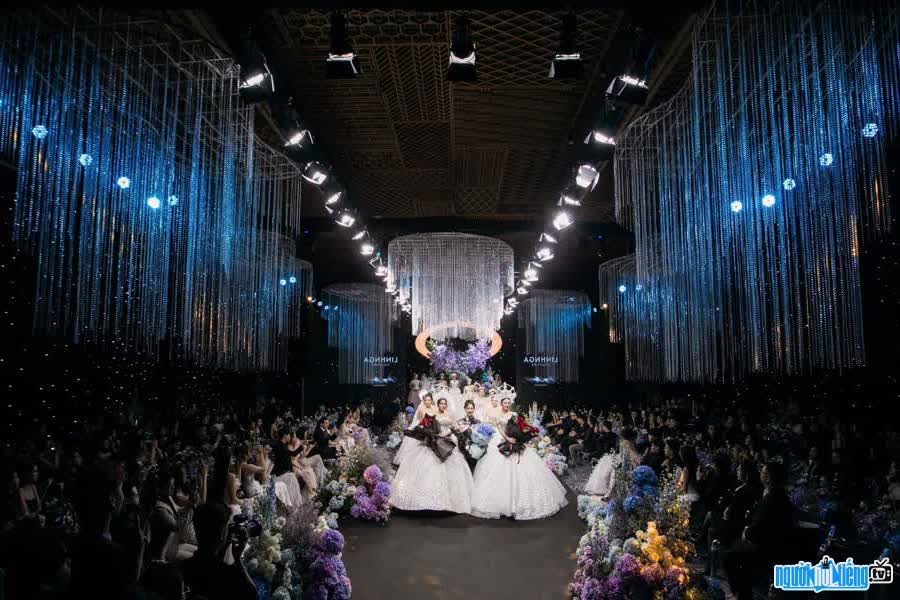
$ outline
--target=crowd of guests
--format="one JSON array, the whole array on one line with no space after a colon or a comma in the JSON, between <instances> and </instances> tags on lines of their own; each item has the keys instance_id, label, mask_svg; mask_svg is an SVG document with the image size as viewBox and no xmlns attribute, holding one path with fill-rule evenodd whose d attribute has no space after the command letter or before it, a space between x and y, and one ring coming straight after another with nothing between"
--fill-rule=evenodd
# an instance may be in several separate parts
<instances>
[{"instance_id":1,"label":"crowd of guests","mask_svg":"<svg viewBox=\"0 0 900 600\"><path fill-rule=\"evenodd\" d=\"M896 521L900 498L900 482L895 463L900 449L897 431L890 431L875 412L868 414L838 413L822 408L811 418L802 414L798 403L749 412L739 405L682 398L647 407L613 407L601 414L587 410L555 411L546 416L545 426L553 440L568 453L572 463L597 462L608 452L619 452L631 466L648 465L661 476L675 477L680 496L691 504L691 524L694 541L711 575L724 573L738 598L750 598L754 585L765 585L775 563L792 564L802 560L815 561L820 553L831 552L831 556L853 556L858 562L879 557L891 532L883 531L881 540L871 540L871 533L858 529L859 515L881 509ZM815 489L817 509L793 501L804 489Z\"/></svg>"},{"instance_id":2,"label":"crowd of guests","mask_svg":"<svg viewBox=\"0 0 900 600\"><path fill-rule=\"evenodd\" d=\"M243 523L242 508L273 485L280 507L286 510L311 501L329 473L326 466L353 444L367 444L372 411L365 406L342 411L336 419L320 418L316 424L298 420L281 404L271 400L239 415L229 410L195 407L170 420L142 420L126 415L83 420L63 433L43 426L4 447L3 468L7 483L0 514L0 598L63 598L256 599L257 591L240 559L250 533Z\"/></svg>"}]
</instances>

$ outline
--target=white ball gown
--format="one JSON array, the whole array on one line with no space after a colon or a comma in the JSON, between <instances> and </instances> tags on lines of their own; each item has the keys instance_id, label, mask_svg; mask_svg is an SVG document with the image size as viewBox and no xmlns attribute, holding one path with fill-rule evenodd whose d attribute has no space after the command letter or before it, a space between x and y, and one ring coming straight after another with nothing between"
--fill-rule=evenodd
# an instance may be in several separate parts
<instances>
[{"instance_id":1,"label":"white ball gown","mask_svg":"<svg viewBox=\"0 0 900 600\"><path fill-rule=\"evenodd\" d=\"M608 453L601 458L595 466L587 482L584 487L584 492L591 495L606 497L614 489L616 469L621 460L618 454L614 453Z\"/></svg>"},{"instance_id":2,"label":"white ball gown","mask_svg":"<svg viewBox=\"0 0 900 600\"><path fill-rule=\"evenodd\" d=\"M448 411L457 419L465 415L464 406L464 398L460 386L460 381L457 379L451 379L449 382L449 388L446 393L446 397L448 402Z\"/></svg>"},{"instance_id":3,"label":"white ball gown","mask_svg":"<svg viewBox=\"0 0 900 600\"><path fill-rule=\"evenodd\" d=\"M474 475L474 489L472 497L472 515L483 518L511 517L517 520L531 520L552 516L567 504L565 488L532 447L526 446L522 452L504 456L499 447L505 439L498 430L516 413L509 413L510 417L505 416L492 424L498 429L491 438L484 456L478 461Z\"/></svg>"},{"instance_id":4,"label":"white ball gown","mask_svg":"<svg viewBox=\"0 0 900 600\"><path fill-rule=\"evenodd\" d=\"M473 481L470 469L462 453L455 446L443 461L435 451L423 441L407 438L416 443L403 460L391 484L390 504L396 508L408 511L420 511L425 510L461 513L470 513ZM449 414L438 414L435 419L439 426L441 435L450 434L450 426L454 421Z\"/></svg>"},{"instance_id":5,"label":"white ball gown","mask_svg":"<svg viewBox=\"0 0 900 600\"><path fill-rule=\"evenodd\" d=\"M409 452L420 443L415 439L407 436L404 436L400 446L393 459L392 463L396 466L400 465ZM419 423L424 415L429 414L434 416L438 413L434 406L427 410L424 404L420 404L407 430L413 430Z\"/></svg>"}]
</instances>

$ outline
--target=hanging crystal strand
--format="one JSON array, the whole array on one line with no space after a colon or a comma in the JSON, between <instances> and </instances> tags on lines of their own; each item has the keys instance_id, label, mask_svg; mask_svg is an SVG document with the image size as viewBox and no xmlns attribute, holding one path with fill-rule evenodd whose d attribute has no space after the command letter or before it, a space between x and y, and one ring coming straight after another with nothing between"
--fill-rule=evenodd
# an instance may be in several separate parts
<instances>
[{"instance_id":1,"label":"hanging crystal strand","mask_svg":"<svg viewBox=\"0 0 900 600\"><path fill-rule=\"evenodd\" d=\"M551 361L535 363L534 368L536 375L543 378L553 378L560 382L576 382L580 380L580 361L584 355L584 329L591 326L591 301L585 293L575 291L534 289L520 307L519 329L524 336L526 353L534 356L551 357Z\"/></svg>"},{"instance_id":2,"label":"hanging crystal strand","mask_svg":"<svg viewBox=\"0 0 900 600\"><path fill-rule=\"evenodd\" d=\"M513 251L506 243L492 238L460 233L427 233L399 237L390 242L388 250L388 283L399 290L398 303L412 303L413 335L441 326L432 332L432 337L439 340L456 337L469 340L490 338L499 327L503 312L503 300L513 289Z\"/></svg>"},{"instance_id":3,"label":"hanging crystal strand","mask_svg":"<svg viewBox=\"0 0 900 600\"><path fill-rule=\"evenodd\" d=\"M693 37L693 73L686 85L669 101L637 118L619 138L614 162L617 221L635 232L636 256L601 266L601 290L610 307L610 338L625 343L628 377L687 381L734 379L756 372L802 373L821 368L839 370L861 365L864 360L859 268L860 241L882 235L891 226L882 189L885 171L884 132L897 129L898 8L885 2L861 8L847 0L823 4L787 2L772 10L766 6L713 5L697 23ZM659 347L655 358L664 365L660 374L637 365L636 357L652 356L652 346L642 346L646 338ZM619 284L635 294L617 292Z\"/></svg>"},{"instance_id":4,"label":"hanging crystal strand","mask_svg":"<svg viewBox=\"0 0 900 600\"><path fill-rule=\"evenodd\" d=\"M339 384L371 384L376 378L383 379L388 366L384 359L389 358L393 347L393 326L398 316L397 305L381 286L373 284L352 283L330 285L322 290L322 300L328 308L319 312L328 323L328 346L338 350L338 366Z\"/></svg>"}]
</instances>

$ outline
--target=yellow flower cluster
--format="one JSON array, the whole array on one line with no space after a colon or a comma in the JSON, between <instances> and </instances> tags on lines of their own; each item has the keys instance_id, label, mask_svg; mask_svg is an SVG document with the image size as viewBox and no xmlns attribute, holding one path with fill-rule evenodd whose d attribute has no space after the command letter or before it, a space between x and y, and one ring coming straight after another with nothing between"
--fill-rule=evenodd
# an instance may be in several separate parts
<instances>
[{"instance_id":1,"label":"yellow flower cluster","mask_svg":"<svg viewBox=\"0 0 900 600\"><path fill-rule=\"evenodd\" d=\"M684 567L684 556L672 551L672 550L667 544L667 537L659 534L655 522L652 521L647 523L647 527L646 531L638 531L637 536L641 544L641 551L644 557L651 562L660 565L665 571L671 566Z\"/></svg>"}]
</instances>

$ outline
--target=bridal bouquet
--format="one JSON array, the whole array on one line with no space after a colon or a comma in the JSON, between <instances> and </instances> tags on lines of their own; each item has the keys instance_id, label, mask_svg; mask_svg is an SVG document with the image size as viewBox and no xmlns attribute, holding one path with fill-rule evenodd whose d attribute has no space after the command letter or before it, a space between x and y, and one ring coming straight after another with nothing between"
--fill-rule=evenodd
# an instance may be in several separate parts
<instances>
[{"instance_id":1,"label":"bridal bouquet","mask_svg":"<svg viewBox=\"0 0 900 600\"><path fill-rule=\"evenodd\" d=\"M498 446L501 453L507 457L513 454L519 454L524 451L526 446L539 432L538 428L531 426L520 414L516 414L505 424L505 432L507 437L513 441L505 441Z\"/></svg>"},{"instance_id":2,"label":"bridal bouquet","mask_svg":"<svg viewBox=\"0 0 900 600\"><path fill-rule=\"evenodd\" d=\"M547 436L543 436L536 443L535 448L537 453L551 471L558 476L563 475L568 468L567 459L562 453L557 445L553 444L551 438Z\"/></svg>"},{"instance_id":3,"label":"bridal bouquet","mask_svg":"<svg viewBox=\"0 0 900 600\"><path fill-rule=\"evenodd\" d=\"M470 442L468 446L468 451L474 460L478 460L484 455L489 441L493 435L494 431L493 427L485 423L479 423L470 429Z\"/></svg>"}]
</instances>

